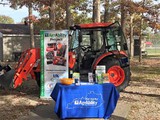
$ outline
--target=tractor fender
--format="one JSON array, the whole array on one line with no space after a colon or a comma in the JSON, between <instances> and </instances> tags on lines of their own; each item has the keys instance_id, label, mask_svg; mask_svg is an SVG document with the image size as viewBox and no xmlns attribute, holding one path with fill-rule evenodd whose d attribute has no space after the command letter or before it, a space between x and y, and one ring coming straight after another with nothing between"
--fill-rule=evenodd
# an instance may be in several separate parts
<instances>
[{"instance_id":1,"label":"tractor fender","mask_svg":"<svg viewBox=\"0 0 160 120\"><path fill-rule=\"evenodd\" d=\"M101 55L96 59L95 60L93 63L92 67L94 71L96 68L96 67L100 61L109 56L118 55L116 54L121 54L127 57L127 55L125 51L121 51L113 50L115 51L110 51L105 53Z\"/></svg>"}]
</instances>

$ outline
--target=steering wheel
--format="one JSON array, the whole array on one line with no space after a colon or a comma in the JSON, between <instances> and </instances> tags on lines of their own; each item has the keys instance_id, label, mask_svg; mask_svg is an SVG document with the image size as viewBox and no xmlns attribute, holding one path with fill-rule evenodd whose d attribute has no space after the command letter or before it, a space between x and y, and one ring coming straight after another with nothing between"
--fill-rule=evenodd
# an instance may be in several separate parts
<instances>
[{"instance_id":1,"label":"steering wheel","mask_svg":"<svg viewBox=\"0 0 160 120\"><path fill-rule=\"evenodd\" d=\"M90 45L84 45L80 47L82 48L81 49L84 51L86 51L87 49L87 51L92 48L91 47Z\"/></svg>"}]
</instances>

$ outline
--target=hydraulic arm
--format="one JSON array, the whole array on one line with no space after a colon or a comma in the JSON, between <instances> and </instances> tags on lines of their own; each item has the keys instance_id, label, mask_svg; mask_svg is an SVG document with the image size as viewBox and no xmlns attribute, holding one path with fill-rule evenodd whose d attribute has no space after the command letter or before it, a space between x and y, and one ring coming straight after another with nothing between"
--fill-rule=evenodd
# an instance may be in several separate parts
<instances>
[{"instance_id":1,"label":"hydraulic arm","mask_svg":"<svg viewBox=\"0 0 160 120\"><path fill-rule=\"evenodd\" d=\"M16 70L15 73L13 81L13 87L15 88L20 85L22 84L23 80L27 80L27 76L30 74L34 80L35 78L36 80L36 76L35 74L36 72L40 72L40 50L39 48L35 48L33 49L29 49L22 53L22 54L19 61L17 66L15 70Z\"/></svg>"}]
</instances>

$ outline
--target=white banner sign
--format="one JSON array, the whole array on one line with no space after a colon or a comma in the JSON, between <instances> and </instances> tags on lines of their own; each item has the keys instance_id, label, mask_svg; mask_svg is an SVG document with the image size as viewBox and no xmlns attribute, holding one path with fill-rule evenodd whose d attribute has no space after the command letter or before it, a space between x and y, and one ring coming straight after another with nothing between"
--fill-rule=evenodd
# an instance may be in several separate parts
<instances>
[{"instance_id":1,"label":"white banner sign","mask_svg":"<svg viewBox=\"0 0 160 120\"><path fill-rule=\"evenodd\" d=\"M40 97L43 98L50 98L50 95L56 83L62 78L67 78L68 76L68 30L43 30L45 31L41 31L41 90Z\"/></svg>"}]
</instances>

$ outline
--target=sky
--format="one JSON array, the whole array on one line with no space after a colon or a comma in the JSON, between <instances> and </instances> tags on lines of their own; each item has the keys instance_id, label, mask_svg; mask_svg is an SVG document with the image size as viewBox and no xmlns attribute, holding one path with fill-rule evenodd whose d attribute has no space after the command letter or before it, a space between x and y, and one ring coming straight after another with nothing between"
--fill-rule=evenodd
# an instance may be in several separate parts
<instances>
[{"instance_id":1,"label":"sky","mask_svg":"<svg viewBox=\"0 0 160 120\"><path fill-rule=\"evenodd\" d=\"M11 17L14 21L16 23L22 22L21 21L23 18L28 16L28 9L25 7L24 7L21 9L15 10L9 7L9 5L5 5L5 6L0 4L0 15L3 15ZM38 13L34 11L33 10L33 15L38 16Z\"/></svg>"}]
</instances>

